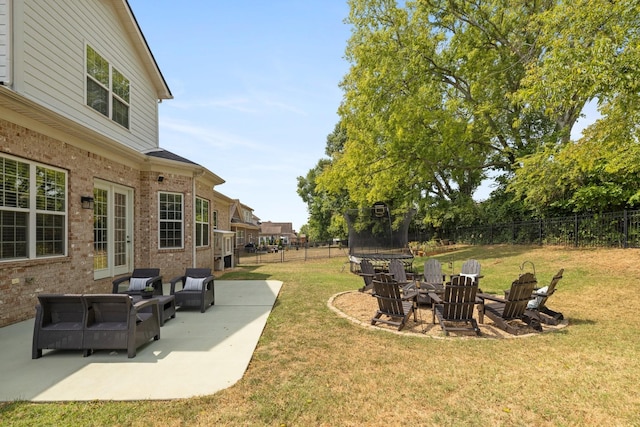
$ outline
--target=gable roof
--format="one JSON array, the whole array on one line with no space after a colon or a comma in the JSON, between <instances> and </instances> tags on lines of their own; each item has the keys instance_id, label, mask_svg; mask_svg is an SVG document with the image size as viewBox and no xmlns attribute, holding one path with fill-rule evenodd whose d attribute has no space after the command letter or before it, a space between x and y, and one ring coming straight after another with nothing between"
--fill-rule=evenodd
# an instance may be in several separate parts
<instances>
[{"instance_id":1,"label":"gable roof","mask_svg":"<svg viewBox=\"0 0 640 427\"><path fill-rule=\"evenodd\" d=\"M281 235L282 233L281 227L271 224L266 226L263 222L263 224L261 224L260 233L264 235Z\"/></svg>"},{"instance_id":2,"label":"gable roof","mask_svg":"<svg viewBox=\"0 0 640 427\"><path fill-rule=\"evenodd\" d=\"M280 222L264 221L266 222L262 222L262 225L263 229L271 229L268 227L278 227L279 230L278 233L285 234L295 234L293 228L293 226L291 222ZM268 234L274 234L270 232L269 232Z\"/></svg>"},{"instance_id":3,"label":"gable roof","mask_svg":"<svg viewBox=\"0 0 640 427\"><path fill-rule=\"evenodd\" d=\"M127 0L112 0L115 9L124 26L126 31L129 36L145 67L151 78L157 93L158 99L173 99L173 96L162 74L136 19Z\"/></svg>"}]
</instances>

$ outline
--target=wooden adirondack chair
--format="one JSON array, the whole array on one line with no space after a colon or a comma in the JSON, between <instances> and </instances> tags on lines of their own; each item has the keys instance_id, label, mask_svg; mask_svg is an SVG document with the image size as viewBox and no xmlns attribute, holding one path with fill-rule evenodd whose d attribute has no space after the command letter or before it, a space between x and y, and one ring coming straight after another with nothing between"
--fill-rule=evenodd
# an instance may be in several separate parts
<instances>
[{"instance_id":1,"label":"wooden adirondack chair","mask_svg":"<svg viewBox=\"0 0 640 427\"><path fill-rule=\"evenodd\" d=\"M428 295L429 292L436 291L438 294L444 290L444 277L441 264L437 259L431 258L424 262L423 280L420 285L421 289L417 301L421 304L431 304L432 300Z\"/></svg>"},{"instance_id":2,"label":"wooden adirondack chair","mask_svg":"<svg viewBox=\"0 0 640 427\"><path fill-rule=\"evenodd\" d=\"M371 262L367 260L360 260L360 271L359 275L363 278L364 282L364 286L358 290L364 292L372 289L373 285L373 280L375 276L375 270Z\"/></svg>"},{"instance_id":3,"label":"wooden adirondack chair","mask_svg":"<svg viewBox=\"0 0 640 427\"><path fill-rule=\"evenodd\" d=\"M404 292L411 291L415 291L415 285L412 280L408 277L404 265L399 259L394 259L390 261L388 269L393 278ZM411 274L411 279L414 277Z\"/></svg>"},{"instance_id":4,"label":"wooden adirondack chair","mask_svg":"<svg viewBox=\"0 0 640 427\"><path fill-rule=\"evenodd\" d=\"M482 300L482 304L478 305L479 319L481 325L484 321L484 315L486 315L494 322L496 326L511 334L518 335L527 331L517 326L519 321L528 322L530 326L536 330L541 331L541 327L539 323L523 317L525 310L537 283L535 276L531 273L525 273L512 283L511 287L506 294L506 299L483 293L476 294Z\"/></svg>"},{"instance_id":5,"label":"wooden adirondack chair","mask_svg":"<svg viewBox=\"0 0 640 427\"><path fill-rule=\"evenodd\" d=\"M415 292L408 292L402 293L398 284L391 275L381 274L373 281L373 295L377 300L379 309L371 320L371 324L374 325L379 322L395 326L400 330L404 327L409 316L413 313L414 321L417 321L414 303L417 293Z\"/></svg>"},{"instance_id":6,"label":"wooden adirondack chair","mask_svg":"<svg viewBox=\"0 0 640 427\"><path fill-rule=\"evenodd\" d=\"M451 283L446 284L442 297L435 293L430 293L429 295L433 302L433 313L432 322L434 323L437 315L440 325L446 336L451 331L470 331L475 332L477 336L481 333L476 320L473 317L474 306L477 304L476 295L478 287L476 282L472 278L463 276L453 276ZM462 322L465 326L459 326Z\"/></svg>"},{"instance_id":7,"label":"wooden adirondack chair","mask_svg":"<svg viewBox=\"0 0 640 427\"><path fill-rule=\"evenodd\" d=\"M442 287L444 284L444 276L442 270L442 265L437 259L431 258L424 262L424 268L423 277L426 284L434 285Z\"/></svg>"},{"instance_id":8,"label":"wooden adirondack chair","mask_svg":"<svg viewBox=\"0 0 640 427\"><path fill-rule=\"evenodd\" d=\"M552 279L549 285L546 287L535 289L532 295L533 299L528 304L524 314L525 318L536 320L541 323L552 325L558 325L564 318L562 313L556 312L548 308L546 305L547 300L555 292L557 284L563 276L564 269L560 269L556 275Z\"/></svg>"},{"instance_id":9,"label":"wooden adirondack chair","mask_svg":"<svg viewBox=\"0 0 640 427\"><path fill-rule=\"evenodd\" d=\"M470 259L462 264L460 275L470 277L479 285L479 280L482 276L481 275L481 265L476 259Z\"/></svg>"}]
</instances>

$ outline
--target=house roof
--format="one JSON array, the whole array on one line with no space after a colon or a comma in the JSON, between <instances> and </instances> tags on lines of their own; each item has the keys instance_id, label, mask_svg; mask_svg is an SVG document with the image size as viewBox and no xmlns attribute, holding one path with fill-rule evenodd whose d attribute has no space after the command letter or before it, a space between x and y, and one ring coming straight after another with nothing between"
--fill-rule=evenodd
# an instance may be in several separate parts
<instances>
[{"instance_id":1,"label":"house roof","mask_svg":"<svg viewBox=\"0 0 640 427\"><path fill-rule=\"evenodd\" d=\"M190 160L180 156L167 150L160 148L144 153L149 156L154 157L177 161L185 163L193 164L194 165L198 165L198 164Z\"/></svg>"},{"instance_id":2,"label":"house roof","mask_svg":"<svg viewBox=\"0 0 640 427\"><path fill-rule=\"evenodd\" d=\"M261 224L263 230L271 229L269 227L278 227L279 232L275 233L263 231L264 234L294 234L293 226L291 222L276 222L266 221Z\"/></svg>"},{"instance_id":3,"label":"house roof","mask_svg":"<svg viewBox=\"0 0 640 427\"><path fill-rule=\"evenodd\" d=\"M264 235L281 235L282 233L281 227L279 226L270 225L266 226L263 223L261 226L260 233Z\"/></svg>"},{"instance_id":4,"label":"house roof","mask_svg":"<svg viewBox=\"0 0 640 427\"><path fill-rule=\"evenodd\" d=\"M224 184L225 180L201 165L167 150L160 148L146 151L144 154L155 159L161 159L166 161L177 162L187 165L193 170L195 176L204 176L211 180L216 185Z\"/></svg>"},{"instance_id":5,"label":"house roof","mask_svg":"<svg viewBox=\"0 0 640 427\"><path fill-rule=\"evenodd\" d=\"M144 36L129 4L127 0L112 0L115 9L124 25L126 31L135 47L151 78L157 93L158 99L173 99L173 96L165 80Z\"/></svg>"}]
</instances>

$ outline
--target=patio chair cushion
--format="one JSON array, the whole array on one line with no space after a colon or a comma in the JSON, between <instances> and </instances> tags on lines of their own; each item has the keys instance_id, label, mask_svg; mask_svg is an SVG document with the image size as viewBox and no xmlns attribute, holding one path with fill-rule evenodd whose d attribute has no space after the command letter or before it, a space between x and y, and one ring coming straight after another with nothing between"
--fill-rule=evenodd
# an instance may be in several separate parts
<instances>
[{"instance_id":1,"label":"patio chair cushion","mask_svg":"<svg viewBox=\"0 0 640 427\"><path fill-rule=\"evenodd\" d=\"M203 284L203 283L206 278L200 278L186 277L185 284L183 289L189 291L198 291L202 290Z\"/></svg>"},{"instance_id":2,"label":"patio chair cushion","mask_svg":"<svg viewBox=\"0 0 640 427\"><path fill-rule=\"evenodd\" d=\"M128 291L139 291L143 290L146 286L148 281L151 278L130 278L129 283Z\"/></svg>"},{"instance_id":3,"label":"patio chair cushion","mask_svg":"<svg viewBox=\"0 0 640 427\"><path fill-rule=\"evenodd\" d=\"M542 303L546 296L546 294L548 290L548 286L546 286L539 289L534 293L539 295L527 303L527 309L537 309L541 303Z\"/></svg>"}]
</instances>

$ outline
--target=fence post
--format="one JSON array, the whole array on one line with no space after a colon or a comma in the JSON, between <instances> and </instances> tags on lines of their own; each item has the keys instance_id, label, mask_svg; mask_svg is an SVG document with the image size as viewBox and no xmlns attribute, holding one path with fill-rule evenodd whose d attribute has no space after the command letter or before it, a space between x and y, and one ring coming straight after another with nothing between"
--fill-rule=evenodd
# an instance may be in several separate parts
<instances>
[{"instance_id":1,"label":"fence post","mask_svg":"<svg viewBox=\"0 0 640 427\"><path fill-rule=\"evenodd\" d=\"M515 221L512 221L511 234L511 244L515 244L516 239L515 238Z\"/></svg>"},{"instance_id":2,"label":"fence post","mask_svg":"<svg viewBox=\"0 0 640 427\"><path fill-rule=\"evenodd\" d=\"M574 247L578 247L579 245L579 239L578 234L579 228L578 219L578 215L576 212L574 222Z\"/></svg>"},{"instance_id":3,"label":"fence post","mask_svg":"<svg viewBox=\"0 0 640 427\"><path fill-rule=\"evenodd\" d=\"M624 215L623 236L623 248L628 248L628 212L626 208L624 210Z\"/></svg>"},{"instance_id":4,"label":"fence post","mask_svg":"<svg viewBox=\"0 0 640 427\"><path fill-rule=\"evenodd\" d=\"M540 219L539 224L539 245L542 246L543 244L543 223L542 219Z\"/></svg>"}]
</instances>

